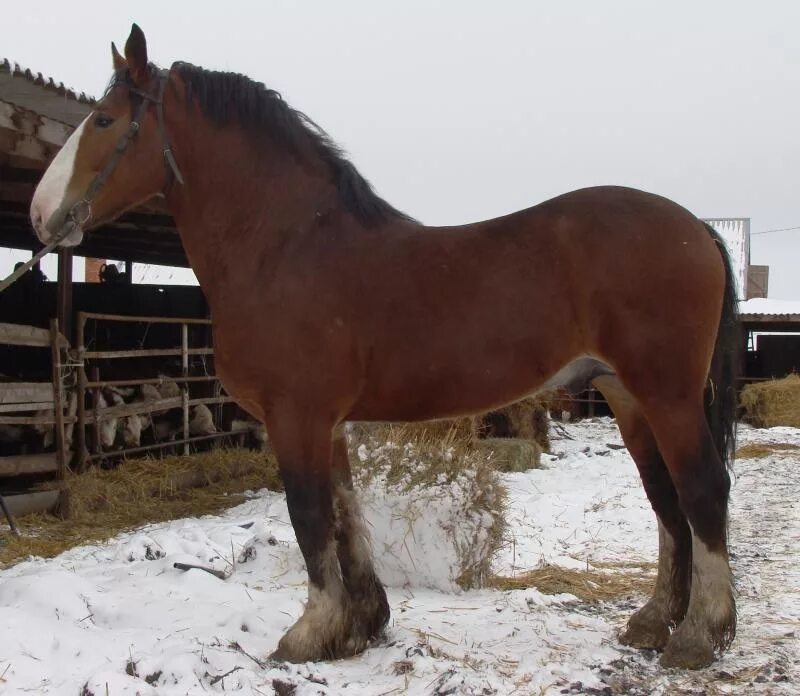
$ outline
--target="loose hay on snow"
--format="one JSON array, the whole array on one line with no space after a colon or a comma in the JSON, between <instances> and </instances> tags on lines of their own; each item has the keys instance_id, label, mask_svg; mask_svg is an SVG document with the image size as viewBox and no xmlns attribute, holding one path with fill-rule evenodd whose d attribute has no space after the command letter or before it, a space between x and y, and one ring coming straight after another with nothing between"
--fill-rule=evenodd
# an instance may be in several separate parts
<instances>
[{"instance_id":1,"label":"loose hay on snow","mask_svg":"<svg viewBox=\"0 0 800 696\"><path fill-rule=\"evenodd\" d=\"M464 436L453 431L444 439L429 431L415 427L382 425L359 425L354 427L349 439L354 476L371 533L379 574L389 585L419 585L443 589L480 587L489 577L491 560L501 544L505 527L505 491L487 453L473 448Z\"/></svg>"},{"instance_id":2,"label":"loose hay on snow","mask_svg":"<svg viewBox=\"0 0 800 696\"><path fill-rule=\"evenodd\" d=\"M73 546L105 540L125 530L150 523L215 513L244 501L243 492L265 488L278 491L281 487L276 460L271 454L246 450L219 449L186 457L176 456L159 459L131 459L112 470L93 469L80 475L70 475L65 482L70 502L70 518L65 522L46 515L32 515L18 519L22 537L5 536L0 547L0 567L30 556L52 557Z\"/></svg>"},{"instance_id":3,"label":"loose hay on snow","mask_svg":"<svg viewBox=\"0 0 800 696\"><path fill-rule=\"evenodd\" d=\"M782 379L749 384L744 387L741 393L740 402L744 412L744 420L757 427L770 427L781 426L800 427L800 376L792 374Z\"/></svg>"},{"instance_id":4,"label":"loose hay on snow","mask_svg":"<svg viewBox=\"0 0 800 696\"><path fill-rule=\"evenodd\" d=\"M654 575L642 569L625 568L612 570L607 563L602 570L594 569L577 570L550 564L546 564L538 568L512 577L496 576L490 580L489 585L498 589L511 590L533 588L544 594L571 594L585 601L607 601L634 594L650 594L654 586Z\"/></svg>"},{"instance_id":5,"label":"loose hay on snow","mask_svg":"<svg viewBox=\"0 0 800 696\"><path fill-rule=\"evenodd\" d=\"M789 443L748 443L737 449L735 455L736 459L752 459L763 458L781 452L795 452L800 451L800 446Z\"/></svg>"}]
</instances>

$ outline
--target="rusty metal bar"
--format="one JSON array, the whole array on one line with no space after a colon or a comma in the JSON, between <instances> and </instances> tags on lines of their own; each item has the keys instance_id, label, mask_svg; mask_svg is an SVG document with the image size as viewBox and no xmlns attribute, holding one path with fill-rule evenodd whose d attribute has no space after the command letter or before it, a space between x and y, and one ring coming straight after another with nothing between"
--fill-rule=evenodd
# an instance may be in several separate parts
<instances>
[{"instance_id":1,"label":"rusty metal bar","mask_svg":"<svg viewBox=\"0 0 800 696\"><path fill-rule=\"evenodd\" d=\"M85 318L98 320L141 323L162 323L185 324L212 324L210 319L189 318L177 317L173 318L165 317L156 317L134 316L119 315L96 313L82 313Z\"/></svg>"},{"instance_id":2,"label":"rusty metal bar","mask_svg":"<svg viewBox=\"0 0 800 696\"><path fill-rule=\"evenodd\" d=\"M126 456L130 454L138 454L153 450L166 448L172 446L180 445L197 442L224 438L230 436L249 433L251 429L239 429L239 430L220 432L207 435L195 436L176 440L172 440L134 448L130 448L105 452L98 455L90 455L89 460L99 459L122 456Z\"/></svg>"},{"instance_id":3,"label":"rusty metal bar","mask_svg":"<svg viewBox=\"0 0 800 696\"><path fill-rule=\"evenodd\" d=\"M64 399L61 357L61 345L58 318L50 320L51 352L54 408L56 449L58 470L58 478L62 481L65 477L67 468L64 421Z\"/></svg>"},{"instance_id":4,"label":"rusty metal bar","mask_svg":"<svg viewBox=\"0 0 800 696\"><path fill-rule=\"evenodd\" d=\"M99 388L91 388L92 402L92 412L93 434L92 448L93 454L97 454L101 452L100 422L100 408L101 392ZM99 380L99 367L91 367L91 380L95 382ZM103 409L105 413L108 409Z\"/></svg>"},{"instance_id":5,"label":"rusty metal bar","mask_svg":"<svg viewBox=\"0 0 800 696\"><path fill-rule=\"evenodd\" d=\"M87 378L85 368L85 329L87 318L86 313L78 312L76 331L78 364L77 383L77 432L74 432L74 449L76 453L76 465L79 472L85 470L88 460L88 451L86 445L86 400Z\"/></svg>"},{"instance_id":6,"label":"rusty metal bar","mask_svg":"<svg viewBox=\"0 0 800 696\"><path fill-rule=\"evenodd\" d=\"M114 418L120 418L134 415L149 414L181 408L183 404L182 397L171 397L173 398L145 401L139 401L128 404L123 404L102 409L99 413L99 419L104 420ZM233 398L228 396L188 399L189 406L234 402ZM94 415L86 415L86 424L94 423ZM5 421L0 417L0 423Z\"/></svg>"},{"instance_id":7,"label":"rusty metal bar","mask_svg":"<svg viewBox=\"0 0 800 696\"><path fill-rule=\"evenodd\" d=\"M217 381L218 379L215 375L209 376L176 377L158 378L138 379L116 380L110 380L86 383L88 388L121 387L128 386L153 385L160 385L168 381L179 383L188 382L186 383L209 381Z\"/></svg>"},{"instance_id":8,"label":"rusty metal bar","mask_svg":"<svg viewBox=\"0 0 800 696\"><path fill-rule=\"evenodd\" d=\"M181 364L182 376L184 379L188 377L189 356L188 333L188 324L184 323L181 326ZM189 418L189 386L185 382L182 387L182 409L183 431L183 437L185 441L190 437ZM183 450L183 455L189 455L189 443L184 441Z\"/></svg>"},{"instance_id":9,"label":"rusty metal bar","mask_svg":"<svg viewBox=\"0 0 800 696\"><path fill-rule=\"evenodd\" d=\"M176 348L174 349L146 349L130 350L108 351L88 351L83 355L88 359L112 359L142 357L157 357L182 356L182 348ZM187 355L209 355L214 353L213 348L190 348Z\"/></svg>"}]
</instances>

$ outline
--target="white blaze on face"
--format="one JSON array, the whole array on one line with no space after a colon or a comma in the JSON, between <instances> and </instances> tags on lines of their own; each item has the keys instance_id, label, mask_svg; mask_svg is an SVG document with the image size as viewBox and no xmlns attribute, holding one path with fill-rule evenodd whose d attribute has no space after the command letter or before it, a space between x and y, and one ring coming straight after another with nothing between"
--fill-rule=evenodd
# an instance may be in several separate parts
<instances>
[{"instance_id":1,"label":"white blaze on face","mask_svg":"<svg viewBox=\"0 0 800 696\"><path fill-rule=\"evenodd\" d=\"M91 114L78 126L50 164L35 190L30 209L31 221L38 237L43 243L47 243L52 235L47 229L47 225L51 217L64 203L68 188L73 177L75 162L83 132ZM79 243L80 239L72 240L70 235L64 242Z\"/></svg>"}]
</instances>

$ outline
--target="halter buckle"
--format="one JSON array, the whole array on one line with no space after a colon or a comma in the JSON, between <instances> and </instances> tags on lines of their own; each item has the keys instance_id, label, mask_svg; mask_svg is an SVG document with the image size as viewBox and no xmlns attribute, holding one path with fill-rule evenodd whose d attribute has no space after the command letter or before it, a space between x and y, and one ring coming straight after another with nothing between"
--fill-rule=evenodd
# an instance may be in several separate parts
<instances>
[{"instance_id":1,"label":"halter buckle","mask_svg":"<svg viewBox=\"0 0 800 696\"><path fill-rule=\"evenodd\" d=\"M82 199L72 206L68 217L79 226L85 225L90 219L92 215L91 204L86 198Z\"/></svg>"}]
</instances>

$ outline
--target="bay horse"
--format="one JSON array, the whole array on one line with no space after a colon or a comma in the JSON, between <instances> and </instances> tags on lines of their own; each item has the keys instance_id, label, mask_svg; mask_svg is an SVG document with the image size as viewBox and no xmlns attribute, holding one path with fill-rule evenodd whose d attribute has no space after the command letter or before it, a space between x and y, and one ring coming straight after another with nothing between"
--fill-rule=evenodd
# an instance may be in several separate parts
<instances>
[{"instance_id":1,"label":"bay horse","mask_svg":"<svg viewBox=\"0 0 800 696\"><path fill-rule=\"evenodd\" d=\"M653 597L631 617L620 637L625 645L662 650L662 665L696 668L706 665L734 639L735 615L726 533L730 462L735 423L736 295L728 256L717 234L678 204L655 195L619 186L577 190L507 216L458 227L426 227L383 201L325 133L276 92L241 75L209 71L180 61L164 71L149 63L144 33L134 24L121 56L112 43L113 77L107 91L50 164L31 201L31 221L41 241L75 246L89 230L154 196L163 196L211 309L218 376L237 402L265 423L280 464L291 521L308 570L308 600L302 615L281 639L273 657L296 662L347 657L359 653L382 632L390 617L386 594L376 572L354 493L343 431L345 421L420 421L489 411L556 384L596 385L609 401L657 517L659 534L658 574Z\"/></svg>"}]
</instances>

